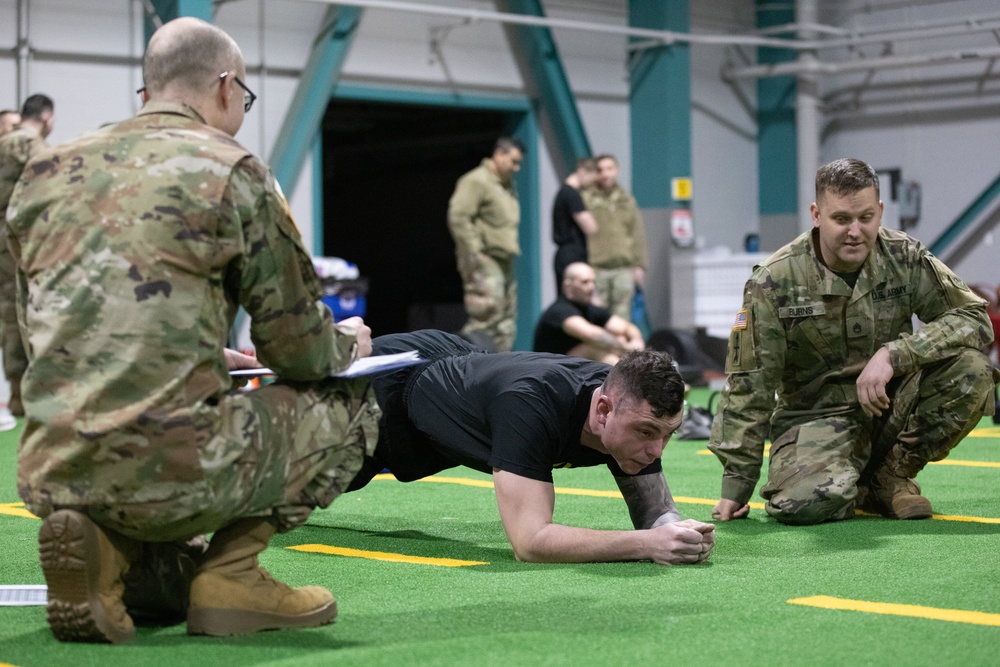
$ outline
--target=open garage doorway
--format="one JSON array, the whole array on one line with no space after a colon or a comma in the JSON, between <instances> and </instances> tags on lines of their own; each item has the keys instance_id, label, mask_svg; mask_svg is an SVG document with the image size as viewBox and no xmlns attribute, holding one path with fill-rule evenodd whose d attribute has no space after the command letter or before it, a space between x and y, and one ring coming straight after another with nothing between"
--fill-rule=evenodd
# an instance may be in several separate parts
<instances>
[{"instance_id":1,"label":"open garage doorway","mask_svg":"<svg viewBox=\"0 0 1000 667\"><path fill-rule=\"evenodd\" d=\"M465 322L461 282L455 266L454 245L447 228L447 205L457 179L491 154L496 137L511 131L514 113L505 111L335 98L329 104L322 124L323 253L356 263L369 282L366 321L377 335L430 327L456 332Z\"/></svg>"}]
</instances>

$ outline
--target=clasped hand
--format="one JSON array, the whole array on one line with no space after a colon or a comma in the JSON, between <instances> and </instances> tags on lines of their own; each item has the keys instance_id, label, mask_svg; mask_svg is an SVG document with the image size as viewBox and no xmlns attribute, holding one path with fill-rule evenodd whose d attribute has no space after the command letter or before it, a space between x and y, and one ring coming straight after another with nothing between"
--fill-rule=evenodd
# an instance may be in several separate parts
<instances>
[{"instance_id":1,"label":"clasped hand","mask_svg":"<svg viewBox=\"0 0 1000 667\"><path fill-rule=\"evenodd\" d=\"M655 540L653 555L653 561L661 565L694 564L704 562L709 556L715 544L714 524L707 524L691 519L672 522L649 529Z\"/></svg>"}]
</instances>

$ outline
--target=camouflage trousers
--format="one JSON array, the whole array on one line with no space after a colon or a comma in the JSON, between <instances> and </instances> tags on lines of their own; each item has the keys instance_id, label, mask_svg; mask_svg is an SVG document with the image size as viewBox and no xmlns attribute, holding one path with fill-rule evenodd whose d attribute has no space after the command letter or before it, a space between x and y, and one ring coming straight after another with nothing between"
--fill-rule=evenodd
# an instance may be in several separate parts
<instances>
[{"instance_id":1,"label":"camouflage trousers","mask_svg":"<svg viewBox=\"0 0 1000 667\"><path fill-rule=\"evenodd\" d=\"M491 340L496 351L508 351L512 349L516 333L517 303L517 283L514 276L514 258L501 259L478 253L474 262L459 257L459 271L463 281L464 301L468 320L462 331L467 334L484 334Z\"/></svg>"},{"instance_id":2,"label":"camouflage trousers","mask_svg":"<svg viewBox=\"0 0 1000 667\"><path fill-rule=\"evenodd\" d=\"M635 285L632 267L609 269L595 268L595 281L596 293L607 309L627 322L631 322L632 303L635 291Z\"/></svg>"},{"instance_id":3,"label":"camouflage trousers","mask_svg":"<svg viewBox=\"0 0 1000 667\"><path fill-rule=\"evenodd\" d=\"M765 511L782 523L810 524L853 517L859 482L865 485L897 443L904 460L896 462L913 476L929 462L943 459L978 423L982 416L993 412L995 384L993 367L986 356L969 349L952 358L890 382L888 390L892 405L878 418L868 418L860 408L849 412L810 418L785 428L779 428L771 446L768 480L759 494L767 501Z\"/></svg>"},{"instance_id":4,"label":"camouflage trousers","mask_svg":"<svg viewBox=\"0 0 1000 667\"><path fill-rule=\"evenodd\" d=\"M27 366L27 360L17 319L16 300L16 263L7 246L7 234L5 229L0 235L0 346L2 350L3 370L11 390L11 401L20 401L20 384Z\"/></svg>"},{"instance_id":5,"label":"camouflage trousers","mask_svg":"<svg viewBox=\"0 0 1000 667\"><path fill-rule=\"evenodd\" d=\"M218 407L222 417L216 432L200 455L209 483L170 501L80 507L97 523L129 537L145 541L172 541L212 532L244 517L265 517L274 520L282 533L305 523L313 509L327 507L346 489L367 456L372 454L377 443L379 410L370 383L366 378L305 383L275 383L251 392L230 394ZM231 460L234 450L239 453L234 463L209 469L205 459Z\"/></svg>"}]
</instances>

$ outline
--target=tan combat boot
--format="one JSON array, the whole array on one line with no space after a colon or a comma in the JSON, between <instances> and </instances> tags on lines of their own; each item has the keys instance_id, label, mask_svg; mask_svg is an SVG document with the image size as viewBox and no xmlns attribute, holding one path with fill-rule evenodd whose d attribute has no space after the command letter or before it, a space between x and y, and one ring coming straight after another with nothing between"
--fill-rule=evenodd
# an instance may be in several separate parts
<instances>
[{"instance_id":1,"label":"tan combat boot","mask_svg":"<svg viewBox=\"0 0 1000 667\"><path fill-rule=\"evenodd\" d=\"M332 622L337 614L336 602L330 592L320 586L308 586L294 589L273 579L267 571L259 566L257 557L266 547L275 530L272 524L262 519L243 519L227 526L213 535L200 568L191 585L187 622L187 634L225 636L273 629L315 627Z\"/></svg>"},{"instance_id":2,"label":"tan combat boot","mask_svg":"<svg viewBox=\"0 0 1000 667\"><path fill-rule=\"evenodd\" d=\"M882 465L878 469L870 482L867 503L873 503L885 517L901 519L926 519L931 517L933 512L929 500L922 496L920 487L913 478L923 466L911 461L908 466L900 462L905 460L901 445L897 443L890 451Z\"/></svg>"},{"instance_id":3,"label":"tan combat boot","mask_svg":"<svg viewBox=\"0 0 1000 667\"><path fill-rule=\"evenodd\" d=\"M82 513L71 510L58 510L43 520L39 535L39 551L42 568L48 588L47 614L51 631L59 641L93 642L118 644L132 640L135 634L135 627L122 601L124 586L122 579L128 569L131 556L135 556L140 548L139 543L101 528Z\"/></svg>"}]
</instances>

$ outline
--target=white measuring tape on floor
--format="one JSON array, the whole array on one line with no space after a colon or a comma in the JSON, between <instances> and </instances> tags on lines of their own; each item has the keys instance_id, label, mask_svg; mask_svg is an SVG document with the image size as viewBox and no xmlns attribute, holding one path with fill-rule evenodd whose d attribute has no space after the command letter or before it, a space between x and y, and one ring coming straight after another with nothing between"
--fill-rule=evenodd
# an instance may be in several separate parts
<instances>
[{"instance_id":1,"label":"white measuring tape on floor","mask_svg":"<svg viewBox=\"0 0 1000 667\"><path fill-rule=\"evenodd\" d=\"M0 585L0 606L22 606L47 605L47 585Z\"/></svg>"}]
</instances>

